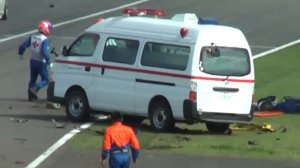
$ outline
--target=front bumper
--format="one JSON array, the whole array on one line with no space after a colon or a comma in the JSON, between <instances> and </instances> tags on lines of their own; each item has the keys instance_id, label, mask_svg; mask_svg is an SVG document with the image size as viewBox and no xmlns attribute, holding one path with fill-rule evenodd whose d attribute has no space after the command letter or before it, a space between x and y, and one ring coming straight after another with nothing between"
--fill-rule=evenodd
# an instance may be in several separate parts
<instances>
[{"instance_id":1,"label":"front bumper","mask_svg":"<svg viewBox=\"0 0 300 168\"><path fill-rule=\"evenodd\" d=\"M189 100L184 100L183 110L185 121L186 119L187 123L203 122L207 122L207 121L211 122L228 123L248 123L252 120L254 112L253 108L252 107L248 114L243 114L225 113L209 112L205 112L199 113L197 110L197 103Z\"/></svg>"}]
</instances>

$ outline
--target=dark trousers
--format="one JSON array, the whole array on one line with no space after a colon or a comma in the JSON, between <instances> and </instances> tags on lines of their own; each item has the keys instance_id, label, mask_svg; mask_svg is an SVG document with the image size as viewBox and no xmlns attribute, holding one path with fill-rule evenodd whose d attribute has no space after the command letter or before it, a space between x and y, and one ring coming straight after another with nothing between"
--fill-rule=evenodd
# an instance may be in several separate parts
<instances>
[{"instance_id":1,"label":"dark trousers","mask_svg":"<svg viewBox=\"0 0 300 168\"><path fill-rule=\"evenodd\" d=\"M130 166L130 157L128 152L124 152L122 153L112 153L110 154L109 163L109 168L129 168Z\"/></svg>"}]
</instances>

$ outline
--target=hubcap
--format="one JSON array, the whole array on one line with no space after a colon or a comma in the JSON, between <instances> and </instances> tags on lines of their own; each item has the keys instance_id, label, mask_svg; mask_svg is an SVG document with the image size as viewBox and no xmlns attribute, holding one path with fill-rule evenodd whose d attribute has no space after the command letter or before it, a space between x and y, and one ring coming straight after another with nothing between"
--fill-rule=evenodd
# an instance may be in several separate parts
<instances>
[{"instance_id":1,"label":"hubcap","mask_svg":"<svg viewBox=\"0 0 300 168\"><path fill-rule=\"evenodd\" d=\"M163 109L160 108L156 109L153 113L153 119L154 125L158 128L163 128L165 125L166 118L165 111Z\"/></svg>"},{"instance_id":2,"label":"hubcap","mask_svg":"<svg viewBox=\"0 0 300 168\"><path fill-rule=\"evenodd\" d=\"M70 113L74 116L78 116L83 112L84 106L82 99L79 97L73 97L70 101L69 107L70 111Z\"/></svg>"}]
</instances>

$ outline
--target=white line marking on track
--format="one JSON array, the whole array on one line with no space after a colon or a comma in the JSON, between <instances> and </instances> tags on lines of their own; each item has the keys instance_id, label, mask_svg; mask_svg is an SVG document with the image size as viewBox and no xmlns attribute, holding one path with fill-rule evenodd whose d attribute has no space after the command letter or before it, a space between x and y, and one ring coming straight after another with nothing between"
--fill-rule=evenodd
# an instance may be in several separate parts
<instances>
[{"instance_id":1,"label":"white line marking on track","mask_svg":"<svg viewBox=\"0 0 300 168\"><path fill-rule=\"evenodd\" d=\"M273 46L268 46L254 45L249 46L252 48L266 49L273 49L277 47Z\"/></svg>"},{"instance_id":2,"label":"white line marking on track","mask_svg":"<svg viewBox=\"0 0 300 168\"><path fill-rule=\"evenodd\" d=\"M51 35L49 36L53 39L65 39L72 40L76 39L76 37L72 37L68 36L69 37L65 36L51 36Z\"/></svg>"},{"instance_id":3,"label":"white line marking on track","mask_svg":"<svg viewBox=\"0 0 300 168\"><path fill-rule=\"evenodd\" d=\"M37 158L29 164L26 168L35 168L51 155L53 153L64 144L70 139L78 133L79 133L81 129L85 129L91 126L94 123L87 123L80 126L80 129L75 129L71 130L68 134L65 135L49 148L44 152Z\"/></svg>"},{"instance_id":4,"label":"white line marking on track","mask_svg":"<svg viewBox=\"0 0 300 168\"><path fill-rule=\"evenodd\" d=\"M126 7L135 5L143 3L148 1L150 0L138 0L140 1L135 1L135 2L122 5L121 6L110 9L95 13L85 16L70 20L59 23L53 25L54 29L56 27L59 27L68 24L80 21L86 19L90 18L104 14L108 13L125 8ZM4 42L21 37L32 34L37 32L37 30L34 30L26 32L20 34L14 35L6 38L0 39L0 43Z\"/></svg>"},{"instance_id":5,"label":"white line marking on track","mask_svg":"<svg viewBox=\"0 0 300 168\"><path fill-rule=\"evenodd\" d=\"M300 42L300 39L293 41L289 43L283 45L279 47L266 51L253 56L253 59L256 59L272 53L276 52L280 50L291 46L296 44Z\"/></svg>"}]
</instances>

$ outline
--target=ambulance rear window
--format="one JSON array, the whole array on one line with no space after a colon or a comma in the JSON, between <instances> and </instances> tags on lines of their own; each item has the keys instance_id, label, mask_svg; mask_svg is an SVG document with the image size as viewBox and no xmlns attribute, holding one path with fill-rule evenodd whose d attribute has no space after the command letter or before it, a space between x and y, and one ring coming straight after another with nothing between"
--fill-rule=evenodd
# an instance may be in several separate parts
<instances>
[{"instance_id":1,"label":"ambulance rear window","mask_svg":"<svg viewBox=\"0 0 300 168\"><path fill-rule=\"evenodd\" d=\"M250 73L250 60L249 55L246 49L237 48L219 47L218 48L219 52L218 56L214 56L207 52L209 48L210 47L203 47L201 51L200 62L200 69L201 71L209 74L225 76L242 76L246 75Z\"/></svg>"},{"instance_id":2,"label":"ambulance rear window","mask_svg":"<svg viewBox=\"0 0 300 168\"><path fill-rule=\"evenodd\" d=\"M141 60L141 64L144 66L148 66L161 68L179 70L185 70L187 66L188 60L190 53L190 48L186 46L182 46L167 44L155 43L151 42L147 42L144 47L144 48Z\"/></svg>"}]
</instances>

